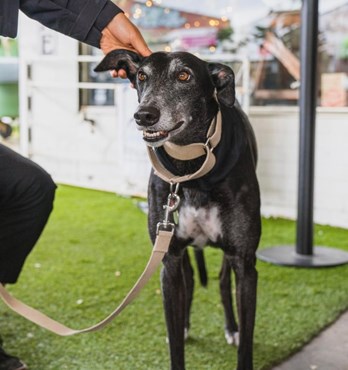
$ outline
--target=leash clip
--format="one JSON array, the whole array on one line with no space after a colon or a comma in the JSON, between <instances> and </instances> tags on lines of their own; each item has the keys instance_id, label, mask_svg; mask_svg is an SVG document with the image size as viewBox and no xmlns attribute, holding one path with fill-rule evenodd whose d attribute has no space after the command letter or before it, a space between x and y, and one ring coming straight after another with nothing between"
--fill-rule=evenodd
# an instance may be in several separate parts
<instances>
[{"instance_id":1,"label":"leash clip","mask_svg":"<svg viewBox=\"0 0 348 370\"><path fill-rule=\"evenodd\" d=\"M175 224L171 222L169 222L169 218L170 214L174 212L178 207L180 203L180 196L177 194L179 190L179 183L176 184L175 189L174 188L174 184L170 182L170 192L167 198L167 202L164 206L163 204L163 208L165 211L164 218L162 222L158 222L156 231L157 235L161 229L167 230L170 229L173 233L175 228Z\"/></svg>"}]
</instances>

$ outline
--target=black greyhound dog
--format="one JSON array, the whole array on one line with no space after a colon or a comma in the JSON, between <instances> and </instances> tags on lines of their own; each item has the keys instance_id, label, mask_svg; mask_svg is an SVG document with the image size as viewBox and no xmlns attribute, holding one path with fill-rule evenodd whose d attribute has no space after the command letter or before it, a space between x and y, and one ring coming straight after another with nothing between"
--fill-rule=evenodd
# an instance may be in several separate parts
<instances>
[{"instance_id":1,"label":"black greyhound dog","mask_svg":"<svg viewBox=\"0 0 348 370\"><path fill-rule=\"evenodd\" d=\"M168 251L164 258L161 279L172 370L185 370L184 349L185 331L189 325L189 316L193 287L193 272L188 258L187 247L191 245L202 249L206 244L223 250L223 261L220 277L220 284L226 319L226 338L230 343L239 331L238 370L249 370L253 368L253 334L255 321L257 278L255 254L261 234L259 187L255 171L256 161L256 143L250 123L235 100L234 74L230 67L217 63L208 63L189 53L183 52L168 53L158 52L144 58L126 50L117 50L108 54L95 70L100 71L125 69L138 94L139 106L134 116L138 129L143 131L143 138L163 167L180 176L194 173L203 166L204 156L189 160L182 160L168 154L165 145L169 143L183 149L193 143L205 143L207 151L213 152L216 160L214 166L201 177L182 182L178 194L181 200L175 232ZM156 237L156 225L163 217L163 207L167 202L167 196L173 186L152 171L148 189L149 214L148 219L149 233L153 243ZM207 133L219 112L221 116L221 137L216 147L209 147ZM230 281L231 268L235 272L239 328L233 318Z\"/></svg>"}]
</instances>

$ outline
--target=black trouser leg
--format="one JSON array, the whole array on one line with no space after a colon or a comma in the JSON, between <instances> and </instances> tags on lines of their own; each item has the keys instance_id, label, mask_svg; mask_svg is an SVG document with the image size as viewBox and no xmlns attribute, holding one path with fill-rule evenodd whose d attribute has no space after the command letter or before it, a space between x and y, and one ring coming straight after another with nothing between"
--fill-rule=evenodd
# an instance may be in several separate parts
<instances>
[{"instance_id":1,"label":"black trouser leg","mask_svg":"<svg viewBox=\"0 0 348 370\"><path fill-rule=\"evenodd\" d=\"M48 173L35 163L4 146L0 144L0 283L15 283L19 275L26 258L37 241L45 225L52 210L54 197L56 186Z\"/></svg>"}]
</instances>

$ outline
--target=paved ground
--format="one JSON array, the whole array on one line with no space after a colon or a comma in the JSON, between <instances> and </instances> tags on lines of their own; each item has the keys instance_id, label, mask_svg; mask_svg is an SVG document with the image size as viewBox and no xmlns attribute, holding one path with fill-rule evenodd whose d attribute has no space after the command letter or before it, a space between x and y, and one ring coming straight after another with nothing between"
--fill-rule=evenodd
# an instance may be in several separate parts
<instances>
[{"instance_id":1,"label":"paved ground","mask_svg":"<svg viewBox=\"0 0 348 370\"><path fill-rule=\"evenodd\" d=\"M348 370L348 310L333 324L325 330L318 336L314 339L300 351L294 355L282 364L272 369L273 370Z\"/></svg>"}]
</instances>

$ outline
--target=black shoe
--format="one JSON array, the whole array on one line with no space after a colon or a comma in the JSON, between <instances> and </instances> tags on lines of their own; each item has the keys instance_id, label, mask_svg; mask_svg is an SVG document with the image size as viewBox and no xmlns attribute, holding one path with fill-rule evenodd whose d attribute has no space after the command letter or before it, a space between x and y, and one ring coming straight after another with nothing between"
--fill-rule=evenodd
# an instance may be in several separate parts
<instances>
[{"instance_id":1,"label":"black shoe","mask_svg":"<svg viewBox=\"0 0 348 370\"><path fill-rule=\"evenodd\" d=\"M28 367L16 357L10 355L5 352L1 346L0 347L0 370L28 370Z\"/></svg>"}]
</instances>

